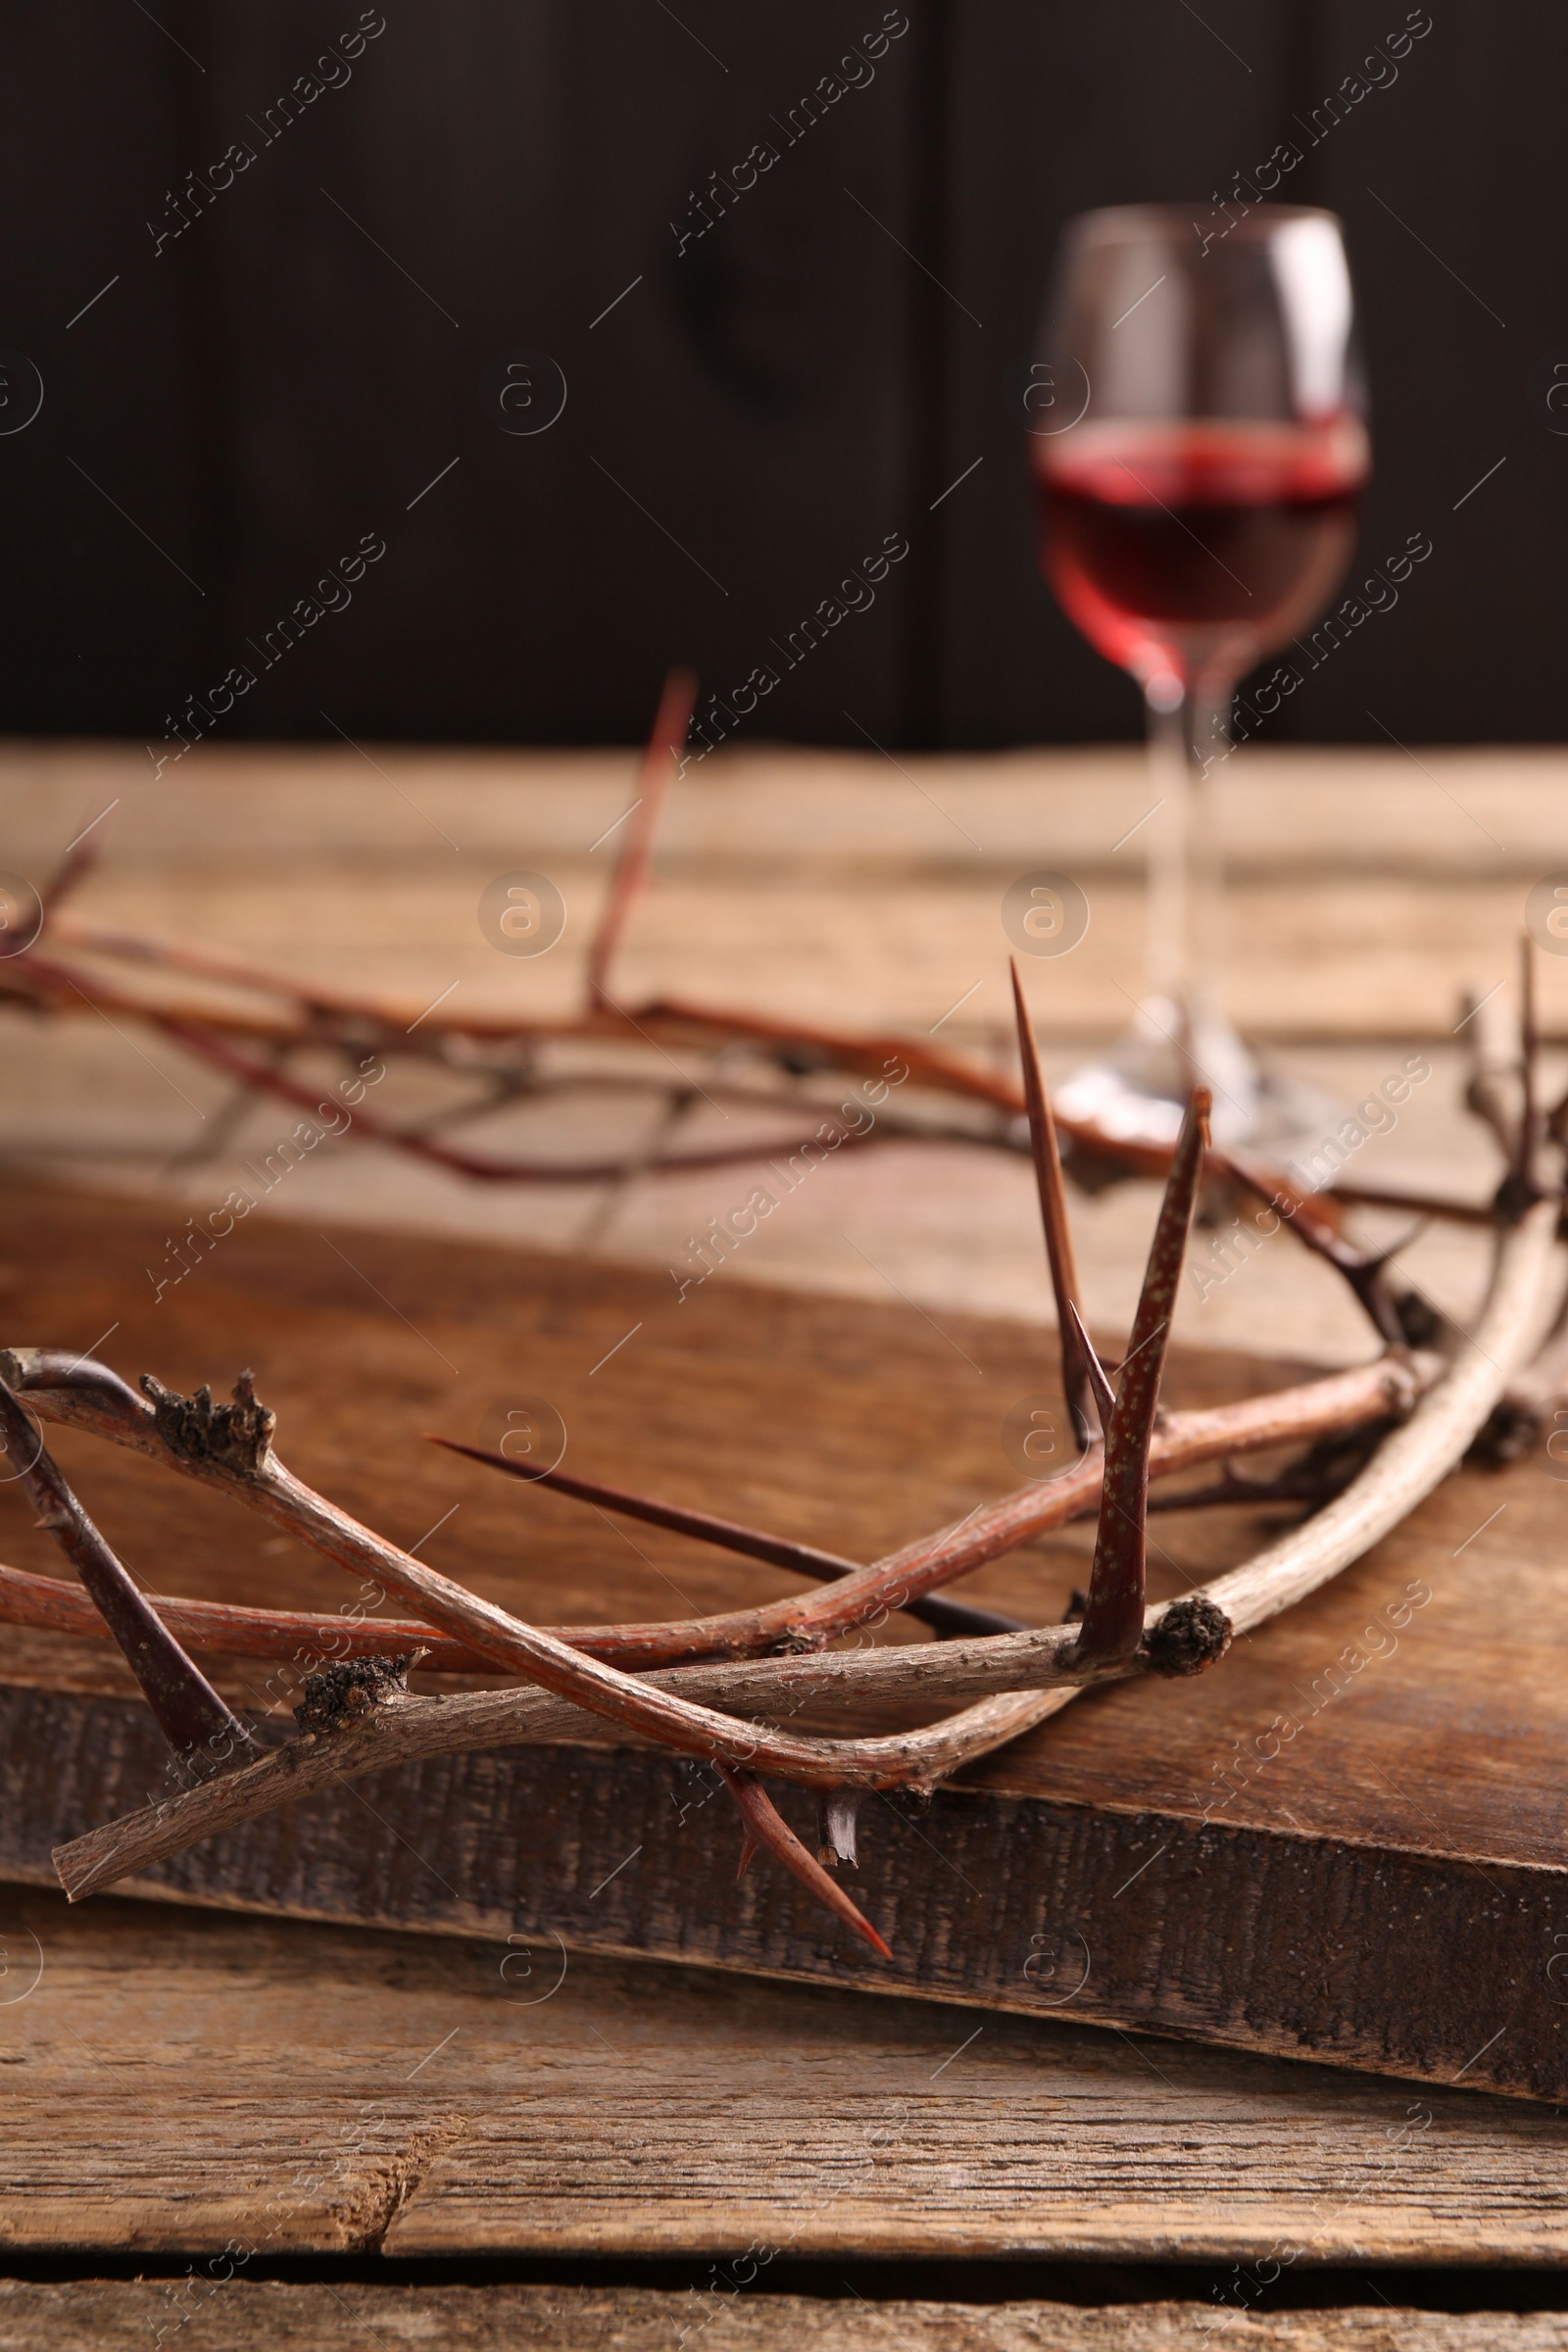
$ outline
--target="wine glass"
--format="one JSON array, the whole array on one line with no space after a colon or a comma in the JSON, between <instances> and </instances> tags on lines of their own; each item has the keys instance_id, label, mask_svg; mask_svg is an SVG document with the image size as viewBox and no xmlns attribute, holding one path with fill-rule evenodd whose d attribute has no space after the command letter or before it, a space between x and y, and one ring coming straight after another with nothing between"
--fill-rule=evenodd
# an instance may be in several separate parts
<instances>
[{"instance_id":1,"label":"wine glass","mask_svg":"<svg viewBox=\"0 0 1568 2352\"><path fill-rule=\"evenodd\" d=\"M1089 212L1067 224L1027 402L1042 568L1065 611L1094 646L1139 679L1148 710L1152 786L1149 987L1130 1033L1103 1061L1071 1077L1057 1099L1061 1109L1123 1139L1173 1142L1193 1083L1212 1087L1217 1143L1270 1142L1304 1123L1290 1087L1262 1077L1219 1004L1217 847L1205 787L1226 752L1230 706L1240 676L1313 619L1348 564L1370 456L1350 283L1338 219L1324 210L1258 204L1217 230L1208 209L1153 204Z\"/></svg>"}]
</instances>

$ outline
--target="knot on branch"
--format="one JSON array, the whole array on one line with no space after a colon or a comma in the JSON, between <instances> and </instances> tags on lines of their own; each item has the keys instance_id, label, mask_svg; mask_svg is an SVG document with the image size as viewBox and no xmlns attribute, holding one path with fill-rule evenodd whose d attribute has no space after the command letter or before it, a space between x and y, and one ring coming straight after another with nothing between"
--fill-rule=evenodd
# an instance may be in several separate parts
<instances>
[{"instance_id":1,"label":"knot on branch","mask_svg":"<svg viewBox=\"0 0 1568 2352\"><path fill-rule=\"evenodd\" d=\"M769 1643L761 1654L772 1657L784 1657L813 1654L825 1648L826 1636L807 1629L789 1629Z\"/></svg>"},{"instance_id":2,"label":"knot on branch","mask_svg":"<svg viewBox=\"0 0 1568 2352\"><path fill-rule=\"evenodd\" d=\"M420 1650L390 1658L375 1657L331 1663L308 1676L302 1699L293 1712L301 1731L320 1735L336 1733L360 1724L379 1707L400 1696L407 1696L406 1676L424 1651Z\"/></svg>"},{"instance_id":3,"label":"knot on branch","mask_svg":"<svg viewBox=\"0 0 1568 2352\"><path fill-rule=\"evenodd\" d=\"M1145 1638L1145 1646L1153 1672L1170 1676L1198 1674L1219 1659L1229 1646L1233 1628L1227 1614L1207 1596L1200 1593L1174 1601Z\"/></svg>"},{"instance_id":4,"label":"knot on branch","mask_svg":"<svg viewBox=\"0 0 1568 2352\"><path fill-rule=\"evenodd\" d=\"M1414 1348L1432 1348L1441 1346L1449 1327L1443 1313L1418 1292L1407 1290L1397 1295L1394 1301L1395 1310L1405 1345Z\"/></svg>"},{"instance_id":5,"label":"knot on branch","mask_svg":"<svg viewBox=\"0 0 1568 2352\"><path fill-rule=\"evenodd\" d=\"M265 1466L275 1422L275 1414L256 1398L254 1373L242 1372L233 1389L231 1402L215 1404L210 1388L204 1384L188 1398L165 1387L152 1374L141 1375L140 1387L152 1405L158 1432L172 1452L187 1461L215 1463L232 1470L254 1472Z\"/></svg>"},{"instance_id":6,"label":"knot on branch","mask_svg":"<svg viewBox=\"0 0 1568 2352\"><path fill-rule=\"evenodd\" d=\"M1537 1200L1544 1197L1541 1189L1530 1175L1516 1168L1509 1171L1501 1181L1494 1198L1494 1212L1500 1226L1507 1228L1520 1222Z\"/></svg>"},{"instance_id":7,"label":"knot on branch","mask_svg":"<svg viewBox=\"0 0 1568 2352\"><path fill-rule=\"evenodd\" d=\"M1469 1463L1495 1470L1529 1454L1536 1446L1546 1421L1546 1404L1537 1398L1505 1392L1476 1436L1465 1460Z\"/></svg>"}]
</instances>

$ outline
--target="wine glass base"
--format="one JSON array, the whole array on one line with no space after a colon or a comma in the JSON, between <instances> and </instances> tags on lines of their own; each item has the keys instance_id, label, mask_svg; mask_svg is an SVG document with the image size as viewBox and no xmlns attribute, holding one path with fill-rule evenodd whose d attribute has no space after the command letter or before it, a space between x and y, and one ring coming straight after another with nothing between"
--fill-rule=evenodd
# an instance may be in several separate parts
<instances>
[{"instance_id":1,"label":"wine glass base","mask_svg":"<svg viewBox=\"0 0 1568 2352\"><path fill-rule=\"evenodd\" d=\"M1169 998L1153 997L1141 1004L1129 1029L1102 1058L1073 1072L1053 1094L1054 1106L1064 1119L1094 1126L1110 1141L1168 1147L1175 1143L1193 1085L1204 1084L1212 1094L1210 1132L1217 1148L1245 1148L1277 1162L1300 1151L1317 1149L1344 1116L1343 1108L1329 1094L1287 1075L1262 1070L1228 1019L1198 1000L1183 1009Z\"/></svg>"}]
</instances>

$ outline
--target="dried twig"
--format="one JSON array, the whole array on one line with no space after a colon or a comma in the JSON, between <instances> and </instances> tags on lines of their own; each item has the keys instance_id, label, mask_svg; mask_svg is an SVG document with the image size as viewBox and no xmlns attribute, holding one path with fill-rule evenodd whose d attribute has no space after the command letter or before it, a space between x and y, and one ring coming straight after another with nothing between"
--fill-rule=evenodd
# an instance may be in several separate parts
<instances>
[{"instance_id":1,"label":"dried twig","mask_svg":"<svg viewBox=\"0 0 1568 2352\"><path fill-rule=\"evenodd\" d=\"M1351 1245L1314 1202L1283 1192L1272 1172L1247 1154L1233 1150L1228 1155L1229 1167L1243 1186L1287 1222L1302 1244L1335 1267L1344 1276L1385 1346L1401 1346L1406 1337L1399 1306L1388 1285L1387 1268L1422 1230L1419 1225L1379 1251L1369 1252Z\"/></svg>"},{"instance_id":2,"label":"dried twig","mask_svg":"<svg viewBox=\"0 0 1568 2352\"><path fill-rule=\"evenodd\" d=\"M1054 1482L1023 1488L817 1592L682 1622L552 1628L555 1638L590 1655L642 1669L690 1658L755 1655L778 1647L809 1648L879 1621L883 1615L1098 1507L1103 1466L1097 1451ZM278 1464L270 1446L271 1418L245 1445L209 1442L203 1434L211 1422L224 1430L231 1407L214 1405L206 1390L187 1401L150 1383L156 1405L146 1403L110 1372L94 1390L86 1363L61 1381L58 1354L17 1348L0 1352L0 1374L24 1393L41 1417L94 1431L241 1500L358 1577L368 1577L423 1612L424 1579L452 1605L463 1606L472 1597L315 1494ZM1390 1357L1292 1389L1215 1408L1171 1412L1152 1440L1151 1475L1170 1473L1242 1452L1314 1439L1405 1410L1440 1369L1431 1356ZM508 1665L472 1628L446 1626L471 1649Z\"/></svg>"},{"instance_id":3,"label":"dried twig","mask_svg":"<svg viewBox=\"0 0 1568 2352\"><path fill-rule=\"evenodd\" d=\"M281 1659L312 1669L334 1660L366 1659L424 1647L426 1668L447 1673L483 1674L494 1671L489 1660L420 1622L338 1614L270 1609L177 1595L150 1593L145 1600L175 1640L194 1648L239 1657ZM0 1566L0 1621L74 1637L112 1639L110 1629L83 1588L63 1579Z\"/></svg>"},{"instance_id":4,"label":"dried twig","mask_svg":"<svg viewBox=\"0 0 1568 2352\"><path fill-rule=\"evenodd\" d=\"M1512 1093L1517 1071L1516 1043L1509 1029L1505 1007L1494 990L1482 997L1470 990L1463 995L1457 1032L1464 1040L1467 1069L1462 1095L1463 1106L1489 1130L1506 1162L1512 1158L1517 1141L1517 1122Z\"/></svg>"},{"instance_id":5,"label":"dried twig","mask_svg":"<svg viewBox=\"0 0 1568 2352\"><path fill-rule=\"evenodd\" d=\"M1428 1354L1403 1362L1393 1358L1300 1389L1200 1413L1173 1413L1155 1439L1151 1475L1171 1474L1248 1450L1273 1450L1283 1443L1374 1429L1399 1417L1437 1375L1441 1360ZM426 1668L451 1673L493 1672L493 1660L417 1621L270 1609L160 1593L150 1602L182 1642L230 1655L285 1659L301 1665L378 1656L426 1644ZM1098 1507L1098 1467L1091 1461L1064 1497L1052 1490L1029 1488L971 1517L962 1530L979 1558L964 1557L971 1568ZM107 1636L107 1629L80 1589L62 1580L0 1566L0 1620L74 1636ZM56 1390L59 1419L135 1444L145 1435L145 1406L116 1376L93 1367L122 1394L129 1424L95 1400L83 1367L77 1367L77 1386ZM932 1594L907 1604L906 1614L943 1604L951 1612L944 1633L1016 1631L1014 1622ZM799 1627L745 1638L734 1630L752 1621L738 1615L724 1618L729 1652L803 1639ZM622 1662L619 1635L644 1629L556 1628L563 1640L596 1640L601 1653ZM29 1357L34 1402L48 1412L49 1396L39 1366L74 1364L34 1351L15 1351ZM1176 1494L1167 1507L1196 1507L1196 1498ZM1568 1394L1567 1352L1559 1378ZM163 1460L160 1447L138 1446ZM1214 1499L1244 1499L1228 1492Z\"/></svg>"},{"instance_id":6,"label":"dried twig","mask_svg":"<svg viewBox=\"0 0 1568 2352\"><path fill-rule=\"evenodd\" d=\"M1144 1599L1144 1529L1151 1474L1288 1437L1310 1440L1387 1418L1430 1377L1400 1357L1219 1414L1156 1418L1159 1377L1193 1201L1204 1161L1206 1098L1197 1095L1174 1152L1135 1325L1113 1396L1083 1327L1054 1128L1015 968L1013 974L1024 1089L1062 1343L1065 1387L1086 1458L1051 1489L1008 1496L867 1568L727 1522L558 1473L540 1483L831 1582L817 1594L676 1625L539 1629L508 1614L387 1544L294 1479L272 1453L272 1419L243 1376L229 1404L177 1396L146 1377L143 1400L99 1366L23 1350L0 1360L44 1414L93 1428L221 1488L411 1604L445 1640L439 1647L521 1675L532 1689L479 1695L435 1713L367 1662L348 1666L367 1719L347 1729L334 1702L300 1711L314 1741L247 1769L239 1795L162 1806L62 1852L62 1874L76 1892L107 1883L214 1826L274 1803L280 1774L296 1795L313 1780L316 1744L334 1778L362 1752L427 1753L583 1715L717 1763L750 1825L844 1919L886 1947L784 1825L754 1776L764 1770L824 1790L929 1785L1061 1706L1082 1684L1146 1672L1194 1672L1222 1651L1231 1635L1283 1607L1357 1554L1442 1476L1486 1419L1541 1318L1539 1280L1555 1230L1556 1204L1535 1200L1534 1030L1527 971L1522 1112L1514 1163L1493 1211L1503 1227L1492 1295L1472 1360L1464 1352L1367 1466L1313 1521L1209 1590L1152 1612ZM832 1635L871 1626L1046 1527L1063 1524L1100 1499L1095 1568L1081 1623L904 1650L813 1655ZM1263 1171L1211 1154L1210 1167L1263 1193L1353 1284L1387 1340L1399 1331L1376 1260L1347 1244L1321 1209ZM874 1738L814 1738L783 1728L778 1718L826 1699L973 1702L928 1729ZM610 1009L606 974L623 916L646 871L652 814L626 847L592 962L590 1026ZM669 1002L644 1009L669 1032L724 1033L726 1018ZM185 1022L193 1048L220 1061L236 1056L226 1035ZM385 1139L459 1164L440 1137L403 1128ZM803 1043L741 1024L799 1068ZM853 1068L879 1041L833 1041L831 1054ZM0 1577L14 1599L36 1605L35 1580ZM673 688L661 714L666 735L686 720ZM1107 1428L1103 1461L1091 1444L1096 1396ZM1228 1469L1217 1494L1258 1494ZM308 1033L330 1008L301 998ZM987 1083L969 1070L956 1089L983 1096ZM909 1048L906 1069L941 1058ZM295 1084L277 1067L268 1083L286 1094ZM1322 1477L1309 1458L1290 1478ZM497 1467L539 1479L501 1455Z\"/></svg>"},{"instance_id":7,"label":"dried twig","mask_svg":"<svg viewBox=\"0 0 1568 2352\"><path fill-rule=\"evenodd\" d=\"M1423 1221L1446 1222L1469 1228L1494 1229L1497 1219L1491 1200L1466 1200L1449 1196L1428 1194L1401 1187L1380 1185L1371 1181L1338 1179L1316 1199L1323 1207L1361 1206L1405 1213Z\"/></svg>"},{"instance_id":8,"label":"dried twig","mask_svg":"<svg viewBox=\"0 0 1568 2352\"><path fill-rule=\"evenodd\" d=\"M1537 1103L1540 1039L1537 1013L1534 943L1527 931L1520 939L1520 1108L1512 1170L1521 1203L1539 1196L1536 1178L1536 1155L1539 1134Z\"/></svg>"},{"instance_id":9,"label":"dried twig","mask_svg":"<svg viewBox=\"0 0 1568 2352\"><path fill-rule=\"evenodd\" d=\"M410 1030L424 1010L416 1000L373 995L296 978L197 943L133 933L69 912L47 921L40 945L0 964L0 998L63 1016L95 1012L142 1021L253 1090L315 1108L317 1093L294 1087L274 1061L242 1054L234 1041L287 1054L313 1047L391 1055L473 1074L475 1054L525 1054L545 1046L636 1048L717 1053L741 1044L784 1070L878 1078L901 1066L918 1090L996 1113L998 1125L972 1131L971 1140L1007 1145L1028 1105L1012 1081L916 1039L847 1032L666 998L554 1019L519 1020L514 1015L444 1011ZM506 1096L402 1126L357 1110L355 1123L366 1139L432 1160L455 1174L497 1183L603 1183L623 1173L626 1159L579 1161L481 1154L441 1143L440 1131ZM231 996L151 998L61 957L60 946L210 980L265 1000L237 1005ZM1491 1205L1340 1179L1315 1199L1320 1215L1332 1216L1342 1202L1406 1208L1419 1215L1472 1225L1492 1224ZM1087 1121L1056 1120L1077 1160L1121 1176L1165 1177L1170 1148L1110 1137ZM657 1165L670 1171L733 1164L760 1156L758 1144L663 1153ZM844 1133L844 1147L901 1134L940 1136L958 1132L930 1121L901 1123L885 1114L872 1127ZM762 1096L714 1076L708 1087L789 1110L795 1102L787 1093ZM1276 1172L1270 1188L1287 1199L1306 1200L1304 1189ZM556 1080L532 1079L529 1092L585 1083L576 1073ZM788 1154L810 1139L764 1147ZM1209 1166L1223 1175L1227 1157L1215 1152Z\"/></svg>"},{"instance_id":10,"label":"dried twig","mask_svg":"<svg viewBox=\"0 0 1568 2352\"><path fill-rule=\"evenodd\" d=\"M1349 1486L1388 1432L1388 1425L1368 1424L1363 1429L1319 1442L1275 1475L1258 1479L1245 1476L1230 1461L1222 1465L1219 1477L1205 1487L1151 1492L1147 1507L1152 1511L1189 1511L1235 1504L1262 1508L1278 1502L1300 1502L1315 1510Z\"/></svg>"}]
</instances>

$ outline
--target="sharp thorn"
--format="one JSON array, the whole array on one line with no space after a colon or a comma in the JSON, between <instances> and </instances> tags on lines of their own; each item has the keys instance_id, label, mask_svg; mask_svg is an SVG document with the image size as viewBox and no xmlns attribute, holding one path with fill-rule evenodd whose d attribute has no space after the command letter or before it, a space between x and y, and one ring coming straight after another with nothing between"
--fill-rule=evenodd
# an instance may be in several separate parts
<instances>
[{"instance_id":1,"label":"sharp thorn","mask_svg":"<svg viewBox=\"0 0 1568 2352\"><path fill-rule=\"evenodd\" d=\"M500 1453L427 1432L424 1440L521 1481L542 1486L602 1509L618 1512L737 1553L768 1562L820 1582L838 1581L862 1572L859 1563L704 1512L684 1508L556 1469L534 1468ZM1021 1621L936 1593L910 1598L905 1612L931 1626L941 1638L952 1639L1024 1630Z\"/></svg>"},{"instance_id":2,"label":"sharp thorn","mask_svg":"<svg viewBox=\"0 0 1568 2352\"><path fill-rule=\"evenodd\" d=\"M892 1959L891 1950L872 1925L783 1820L760 1782L751 1774L718 1762L716 1769L755 1836L842 1922L851 1927L884 1958Z\"/></svg>"},{"instance_id":3,"label":"sharp thorn","mask_svg":"<svg viewBox=\"0 0 1568 2352\"><path fill-rule=\"evenodd\" d=\"M1089 1446L1101 1434L1093 1402L1093 1382L1077 1337L1074 1314L1080 1294L1056 1133L1015 956L1009 963L1032 1153L1057 1318L1063 1391L1080 1449Z\"/></svg>"}]
</instances>

